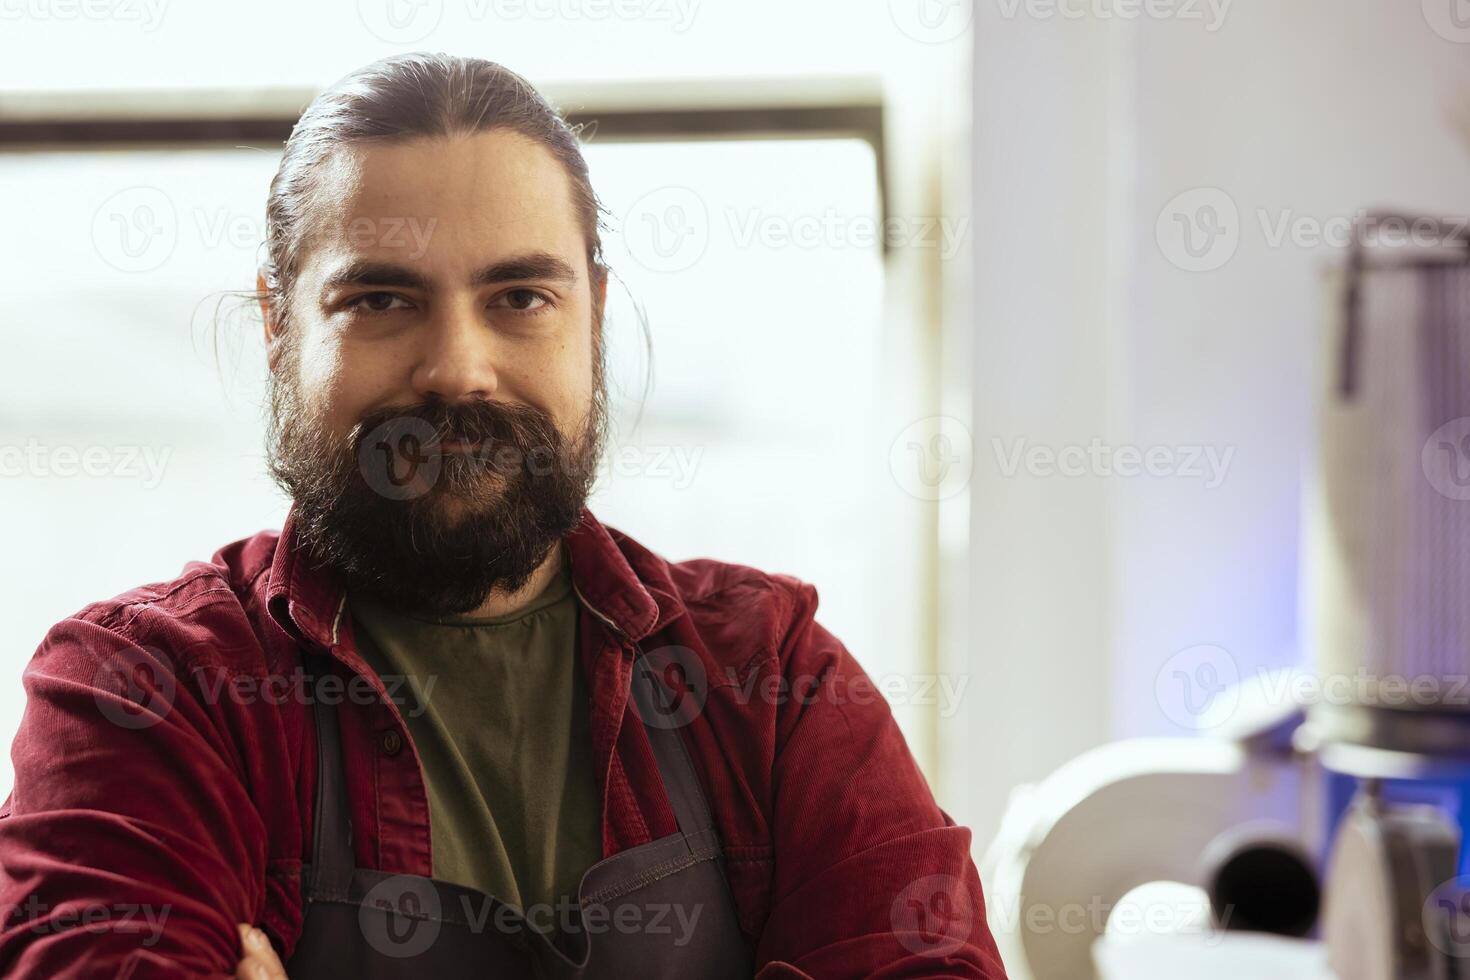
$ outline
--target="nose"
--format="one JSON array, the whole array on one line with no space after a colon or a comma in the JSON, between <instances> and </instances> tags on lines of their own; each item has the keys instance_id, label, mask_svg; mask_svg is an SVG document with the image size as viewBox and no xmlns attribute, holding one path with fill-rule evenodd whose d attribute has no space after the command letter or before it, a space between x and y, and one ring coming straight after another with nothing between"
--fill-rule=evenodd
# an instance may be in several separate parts
<instances>
[{"instance_id":1,"label":"nose","mask_svg":"<svg viewBox=\"0 0 1470 980\"><path fill-rule=\"evenodd\" d=\"M448 304L422 326L423 344L410 381L420 399L436 398L451 403L466 399L490 399L499 385L495 361L495 336L472 303Z\"/></svg>"}]
</instances>

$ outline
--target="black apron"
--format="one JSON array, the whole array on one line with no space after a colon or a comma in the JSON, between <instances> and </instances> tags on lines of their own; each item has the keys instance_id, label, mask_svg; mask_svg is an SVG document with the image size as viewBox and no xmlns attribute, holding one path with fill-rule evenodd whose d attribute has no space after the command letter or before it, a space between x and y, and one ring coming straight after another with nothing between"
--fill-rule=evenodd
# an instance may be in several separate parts
<instances>
[{"instance_id":1,"label":"black apron","mask_svg":"<svg viewBox=\"0 0 1470 980\"><path fill-rule=\"evenodd\" d=\"M751 978L752 966L723 868L723 850L694 769L677 729L644 723L657 765L678 823L678 832L602 859L582 874L577 902L565 901L556 908L554 939L531 926L518 909L468 886L415 875L397 875L354 866L352 833L335 702L316 698L313 702L318 744L318 780L312 862L302 866L305 923L286 971L291 980L346 978L357 980L454 980L461 977L616 978ZM671 703L665 686L637 651L632 680L642 705ZM331 666L327 654L311 652L323 671Z\"/></svg>"}]
</instances>

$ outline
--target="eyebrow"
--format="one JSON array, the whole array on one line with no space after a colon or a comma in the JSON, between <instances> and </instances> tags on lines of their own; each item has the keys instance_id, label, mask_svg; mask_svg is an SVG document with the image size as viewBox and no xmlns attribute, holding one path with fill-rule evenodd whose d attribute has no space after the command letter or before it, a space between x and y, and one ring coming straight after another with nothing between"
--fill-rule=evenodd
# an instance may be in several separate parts
<instances>
[{"instance_id":1,"label":"eyebrow","mask_svg":"<svg viewBox=\"0 0 1470 980\"><path fill-rule=\"evenodd\" d=\"M504 282L530 280L556 281L569 285L577 281L577 274L571 266L559 257L547 252L532 252L510 258L482 267L470 279L472 285L481 286ZM397 264L366 260L352 262L329 275L323 285L324 292L351 286L380 285L431 291L430 279L413 269Z\"/></svg>"}]
</instances>

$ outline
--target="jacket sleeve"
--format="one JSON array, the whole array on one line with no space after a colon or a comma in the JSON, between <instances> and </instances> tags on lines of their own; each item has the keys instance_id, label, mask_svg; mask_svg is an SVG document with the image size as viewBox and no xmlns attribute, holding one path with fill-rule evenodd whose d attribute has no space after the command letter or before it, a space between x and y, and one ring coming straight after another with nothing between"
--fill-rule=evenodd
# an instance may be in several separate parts
<instances>
[{"instance_id":1,"label":"jacket sleeve","mask_svg":"<svg viewBox=\"0 0 1470 980\"><path fill-rule=\"evenodd\" d=\"M255 921L264 901L265 833L231 750L229 697L206 698L204 688L176 670L172 657L157 647L135 644L102 625L74 618L53 626L22 674L28 700L12 748L15 784L0 813L0 900L7 915L0 927L0 977L121 978L136 980L233 976L241 954L235 923Z\"/></svg>"},{"instance_id":2,"label":"jacket sleeve","mask_svg":"<svg viewBox=\"0 0 1470 980\"><path fill-rule=\"evenodd\" d=\"M979 874L970 854L971 834L939 808L881 693L841 643L813 617L818 598L812 585L799 583L794 621L779 655L787 694L778 705L774 774L774 876L771 911L756 953L762 977L880 978L957 977L1005 980L1005 971L986 921Z\"/></svg>"}]
</instances>

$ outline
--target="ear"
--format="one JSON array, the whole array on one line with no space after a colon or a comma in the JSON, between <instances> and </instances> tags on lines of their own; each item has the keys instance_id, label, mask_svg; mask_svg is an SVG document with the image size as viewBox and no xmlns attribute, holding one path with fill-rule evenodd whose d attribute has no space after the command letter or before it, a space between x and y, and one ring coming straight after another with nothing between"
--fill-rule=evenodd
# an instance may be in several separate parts
<instances>
[{"instance_id":1,"label":"ear","mask_svg":"<svg viewBox=\"0 0 1470 980\"><path fill-rule=\"evenodd\" d=\"M273 302L268 292L265 276L261 271L257 273L257 294L262 316L264 340L269 366L274 373L279 348L280 326L273 314Z\"/></svg>"},{"instance_id":2,"label":"ear","mask_svg":"<svg viewBox=\"0 0 1470 980\"><path fill-rule=\"evenodd\" d=\"M602 317L605 312L605 307L608 283L611 274L604 273L596 289L593 299L597 312L597 318L598 322L602 322Z\"/></svg>"}]
</instances>

